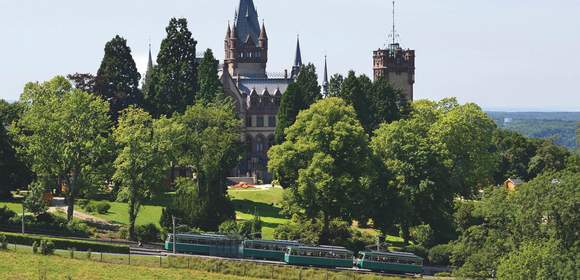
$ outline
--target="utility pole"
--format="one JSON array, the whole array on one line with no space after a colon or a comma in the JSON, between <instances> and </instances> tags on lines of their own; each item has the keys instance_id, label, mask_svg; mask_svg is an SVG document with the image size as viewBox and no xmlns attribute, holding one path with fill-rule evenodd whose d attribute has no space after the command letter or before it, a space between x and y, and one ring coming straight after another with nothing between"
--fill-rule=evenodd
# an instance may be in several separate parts
<instances>
[{"instance_id":1,"label":"utility pole","mask_svg":"<svg viewBox=\"0 0 580 280\"><path fill-rule=\"evenodd\" d=\"M24 201L22 203L22 215L21 224L22 222L21 229L23 235L25 232L25 217L24 219L25 214L25 210Z\"/></svg>"},{"instance_id":2,"label":"utility pole","mask_svg":"<svg viewBox=\"0 0 580 280\"><path fill-rule=\"evenodd\" d=\"M172 219L173 233L172 239L173 250L173 254L176 254L176 229L175 223L176 225L176 219L174 215L172 215Z\"/></svg>"}]
</instances>

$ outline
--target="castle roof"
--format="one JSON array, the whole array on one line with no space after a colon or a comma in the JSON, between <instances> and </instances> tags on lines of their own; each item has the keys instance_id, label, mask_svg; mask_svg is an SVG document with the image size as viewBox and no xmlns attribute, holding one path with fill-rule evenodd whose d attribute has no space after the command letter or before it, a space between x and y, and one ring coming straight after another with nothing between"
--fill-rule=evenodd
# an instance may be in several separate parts
<instances>
[{"instance_id":1,"label":"castle roof","mask_svg":"<svg viewBox=\"0 0 580 280\"><path fill-rule=\"evenodd\" d=\"M240 0L239 7L236 14L235 23L237 36L240 40L245 41L250 37L254 44L258 45L258 39L260 35L261 31L257 11L252 0Z\"/></svg>"},{"instance_id":2,"label":"castle roof","mask_svg":"<svg viewBox=\"0 0 580 280\"><path fill-rule=\"evenodd\" d=\"M291 82L291 80L285 79L274 79L268 78L270 79L240 79L238 86L241 93L251 94L254 89L259 96L267 92L271 95L275 95L278 91L281 93L285 92L288 86Z\"/></svg>"}]
</instances>

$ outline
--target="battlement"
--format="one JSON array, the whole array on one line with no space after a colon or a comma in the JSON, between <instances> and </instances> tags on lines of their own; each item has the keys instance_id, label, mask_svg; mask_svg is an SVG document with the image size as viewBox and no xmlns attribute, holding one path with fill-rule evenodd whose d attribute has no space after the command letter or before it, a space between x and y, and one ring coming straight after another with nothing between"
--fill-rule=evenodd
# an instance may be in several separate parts
<instances>
[{"instance_id":1,"label":"battlement","mask_svg":"<svg viewBox=\"0 0 580 280\"><path fill-rule=\"evenodd\" d=\"M388 68L395 71L404 72L412 70L414 71L415 65L415 51L408 49L401 49L396 43L396 46L392 46L387 49L379 49L373 52L373 68L376 69Z\"/></svg>"}]
</instances>

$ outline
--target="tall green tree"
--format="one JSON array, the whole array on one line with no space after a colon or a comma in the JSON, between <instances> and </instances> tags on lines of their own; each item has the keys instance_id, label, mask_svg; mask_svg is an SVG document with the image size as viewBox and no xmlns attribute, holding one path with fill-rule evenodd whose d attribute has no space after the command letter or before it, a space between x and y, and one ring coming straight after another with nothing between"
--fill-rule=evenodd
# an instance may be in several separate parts
<instances>
[{"instance_id":1,"label":"tall green tree","mask_svg":"<svg viewBox=\"0 0 580 280\"><path fill-rule=\"evenodd\" d=\"M187 107L193 104L196 98L197 84L196 49L197 42L193 39L192 35L187 26L187 21L185 18L177 19L172 17L166 30L168 36L162 41L161 46L157 59L157 65L153 68L153 72L147 85L145 100L147 110L155 117L163 115L170 116L176 112L183 113Z\"/></svg>"},{"instance_id":2,"label":"tall green tree","mask_svg":"<svg viewBox=\"0 0 580 280\"><path fill-rule=\"evenodd\" d=\"M67 79L72 83L75 88L85 92L91 93L95 93L95 88L96 78L93 74L89 73L74 73L76 74L71 74L67 75Z\"/></svg>"},{"instance_id":3,"label":"tall green tree","mask_svg":"<svg viewBox=\"0 0 580 280\"><path fill-rule=\"evenodd\" d=\"M322 99L321 88L319 84L315 66L313 64L309 64L302 67L295 82L288 87L285 93L282 97L277 117L277 122L275 134L275 139L276 143L282 143L285 139L285 130L294 123L299 112L308 108L315 102L320 99Z\"/></svg>"},{"instance_id":4,"label":"tall green tree","mask_svg":"<svg viewBox=\"0 0 580 280\"><path fill-rule=\"evenodd\" d=\"M17 156L16 152L17 144L7 130L7 128L13 123L19 120L22 113L23 106L18 103L9 103L3 100L0 100L0 197L8 197L11 195L10 191L27 186L32 180L32 173L27 165Z\"/></svg>"},{"instance_id":5,"label":"tall green tree","mask_svg":"<svg viewBox=\"0 0 580 280\"><path fill-rule=\"evenodd\" d=\"M354 109L341 99L333 97L321 100L299 114L297 120L287 131L285 141L277 146L272 147L268 154L269 158L269 169L277 180L292 193L294 201L310 219L315 219L321 216L323 223L321 242L325 243L329 240L328 231L329 223L334 218L341 218L347 220L355 218L363 203L362 196L368 186L367 173L370 165L367 135L357 119Z\"/></svg>"},{"instance_id":6,"label":"tall green tree","mask_svg":"<svg viewBox=\"0 0 580 280\"><path fill-rule=\"evenodd\" d=\"M227 196L227 185L226 178L229 172L239 161L243 150L239 135L241 122L236 116L232 105L227 103L212 103L207 105L199 104L190 107L182 114L177 114L174 119L180 127L181 131L173 141L178 148L176 154L178 165L190 168L195 176L195 190L190 190L191 184L184 183L184 193L189 194L193 201L203 201L203 208L197 210L200 215L191 215L183 213L190 218L191 225L207 230L217 230L218 226L224 221L232 219L234 215L233 205Z\"/></svg>"},{"instance_id":7,"label":"tall green tree","mask_svg":"<svg viewBox=\"0 0 580 280\"><path fill-rule=\"evenodd\" d=\"M211 49L207 49L204 54L203 60L201 62L198 66L198 85L199 89L196 97L197 101L201 102L205 104L215 101L217 101L224 98L222 86L218 76L218 60L215 58Z\"/></svg>"},{"instance_id":8,"label":"tall green tree","mask_svg":"<svg viewBox=\"0 0 580 280\"><path fill-rule=\"evenodd\" d=\"M36 83L29 83L21 96L21 101L26 107L22 117L12 128L19 143L18 151L31 167L38 178L56 177L66 186L67 218L71 222L73 217L75 200L83 189L101 186L108 174L95 175L100 171L99 165L104 164L101 159L109 153L111 149L109 135L111 124L108 114L109 108L108 103L91 94L73 88L64 77L57 77L52 80L42 84Z\"/></svg>"},{"instance_id":9,"label":"tall green tree","mask_svg":"<svg viewBox=\"0 0 580 280\"><path fill-rule=\"evenodd\" d=\"M119 112L127 108L131 105L141 106L143 101L143 97L139 87L139 82L141 78L131 54L131 50L127 45L127 41L118 35L105 44L105 53L95 79L94 92L103 99L109 101L110 107L111 115L115 124L119 116Z\"/></svg>"},{"instance_id":10,"label":"tall green tree","mask_svg":"<svg viewBox=\"0 0 580 280\"><path fill-rule=\"evenodd\" d=\"M129 209L129 234L131 239L135 241L135 222L143 200L149 195L159 189L169 170L170 165L169 160L172 146L163 133L163 120L157 122L147 113L141 109L130 107L121 113L118 126L114 129L113 137L120 150L114 163L115 169L113 180L118 183L128 199Z\"/></svg>"}]
</instances>

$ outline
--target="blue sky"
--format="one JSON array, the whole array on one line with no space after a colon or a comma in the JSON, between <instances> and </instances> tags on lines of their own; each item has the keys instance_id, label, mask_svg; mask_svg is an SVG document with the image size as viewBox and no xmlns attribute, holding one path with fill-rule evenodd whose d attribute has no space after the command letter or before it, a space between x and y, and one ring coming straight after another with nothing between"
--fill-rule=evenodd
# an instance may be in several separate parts
<instances>
[{"instance_id":1,"label":"blue sky","mask_svg":"<svg viewBox=\"0 0 580 280\"><path fill-rule=\"evenodd\" d=\"M415 96L419 98L438 99L448 96L457 96L461 102L476 102L486 109L531 110L553 111L557 110L580 111L580 0L496 0L476 1L454 0L399 0L397 14L398 28L403 46L417 51ZM152 41L154 56L164 35L170 17L186 17L189 21L190 29L198 43L198 51L211 47L219 58L223 58L223 40L228 20L232 20L238 0L169 0L165 1L111 0L88 1L70 0L0 1L0 99L17 100L26 82L47 80L55 75L79 72L96 72L103 55L104 44L118 33L127 39L140 70L145 67L148 41ZM270 40L270 59L268 71L280 72L291 67L296 37L300 33L303 59L321 67L326 53L329 60L329 73L345 73L351 69L368 75L372 74L372 51L385 45L391 22L391 2L387 0L255 0L260 18L265 20Z\"/></svg>"}]
</instances>

